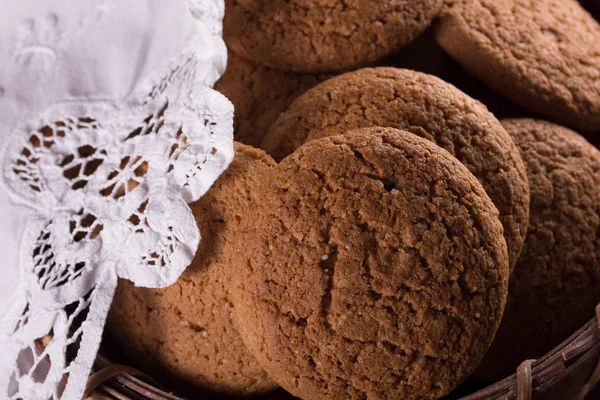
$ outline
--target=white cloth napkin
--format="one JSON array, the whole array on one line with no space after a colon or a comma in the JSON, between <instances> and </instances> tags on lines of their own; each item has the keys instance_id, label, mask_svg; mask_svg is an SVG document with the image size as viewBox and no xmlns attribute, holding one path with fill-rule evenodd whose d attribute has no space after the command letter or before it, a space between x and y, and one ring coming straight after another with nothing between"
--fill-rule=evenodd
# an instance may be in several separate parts
<instances>
[{"instance_id":1,"label":"white cloth napkin","mask_svg":"<svg viewBox=\"0 0 600 400\"><path fill-rule=\"evenodd\" d=\"M194 23L184 1L148 0L54 0L50 1L30 0L0 0L0 145L5 143L16 123L32 117L50 105L58 102L81 99L122 99L132 92L143 76L160 68L183 49L193 33ZM18 281L18 253L25 224L32 211L10 201L4 188L0 187L0 304L5 305L10 301ZM0 315L7 307L0 307Z\"/></svg>"},{"instance_id":2,"label":"white cloth napkin","mask_svg":"<svg viewBox=\"0 0 600 400\"><path fill-rule=\"evenodd\" d=\"M0 0L0 263L0 398L38 400L81 399L99 343L118 277L130 279L139 286L160 287L173 284L194 257L201 236L188 204L203 195L233 159L233 106L211 87L224 71L227 53L221 35L224 0ZM35 341L50 334L51 339L43 352L36 348ZM65 350L73 343L79 343L73 356Z\"/></svg>"}]
</instances>

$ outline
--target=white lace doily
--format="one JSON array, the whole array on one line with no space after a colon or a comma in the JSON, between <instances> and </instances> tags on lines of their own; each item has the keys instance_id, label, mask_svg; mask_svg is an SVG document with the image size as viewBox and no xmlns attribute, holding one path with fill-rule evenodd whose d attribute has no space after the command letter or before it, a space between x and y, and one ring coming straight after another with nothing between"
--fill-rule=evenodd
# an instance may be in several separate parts
<instances>
[{"instance_id":1,"label":"white lace doily","mask_svg":"<svg viewBox=\"0 0 600 400\"><path fill-rule=\"evenodd\" d=\"M18 258L20 282L0 325L0 398L37 400L81 398L96 354L118 277L130 279L138 286L163 287L174 283L193 258L201 236L187 204L202 196L233 159L232 106L224 97L210 88L224 70L226 53L221 37L222 0L192 1L185 13L160 13L160 8L181 6L170 2L132 0L125 2L61 2L44 26L77 26L76 30L56 36L57 29L35 34L49 40L40 46L39 41L24 53L16 41L17 50L3 54L26 58L25 66L61 74L55 63L63 57L82 60L100 58L112 47L118 52L125 38L146 48L137 50L133 69L124 68L114 87L101 85L108 93L98 93L94 86L79 85L78 65L64 64L68 75L51 84L42 80L50 99L64 101L45 107L51 100L14 96L5 89L5 103L12 107L11 118L21 120L7 132L6 121L1 136L6 140L0 157L1 179L0 196L7 196L30 213L21 241ZM148 24L154 18L172 18L161 25L178 29L185 40L169 60L162 60L153 53L153 37L162 33ZM124 15L147 24L143 30L134 22L121 38L113 32L102 44L98 40L97 29L129 25ZM119 69L108 71L103 68L83 74L93 82L112 81L111 75L119 74ZM70 39L85 45L90 36L85 55L68 53ZM159 70L150 73L145 65L154 57ZM4 72L1 78L20 76L16 71ZM40 29L36 19L32 19L27 29ZM35 345L41 339L47 343L43 350ZM188 33L181 26L192 26Z\"/></svg>"}]
</instances>

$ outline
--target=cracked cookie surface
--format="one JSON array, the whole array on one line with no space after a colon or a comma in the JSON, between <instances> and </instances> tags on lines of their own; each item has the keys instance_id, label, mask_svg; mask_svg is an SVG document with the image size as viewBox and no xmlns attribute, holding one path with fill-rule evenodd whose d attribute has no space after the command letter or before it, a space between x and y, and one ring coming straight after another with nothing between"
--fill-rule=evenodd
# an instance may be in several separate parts
<instances>
[{"instance_id":1,"label":"cracked cookie surface","mask_svg":"<svg viewBox=\"0 0 600 400\"><path fill-rule=\"evenodd\" d=\"M576 0L450 0L444 8L437 26L437 42L468 70L493 89L520 105L538 114L585 131L600 131L600 25L581 6Z\"/></svg>"},{"instance_id":2,"label":"cracked cookie surface","mask_svg":"<svg viewBox=\"0 0 600 400\"><path fill-rule=\"evenodd\" d=\"M491 379L501 378L513 373L523 360L539 358L563 341L593 317L596 304L600 301L600 152L574 131L545 121L526 119L515 119L501 121L518 146L527 167L531 191L531 205L529 229L522 254L511 277L506 310L495 340L477 372L479 376Z\"/></svg>"},{"instance_id":3,"label":"cracked cookie surface","mask_svg":"<svg viewBox=\"0 0 600 400\"><path fill-rule=\"evenodd\" d=\"M246 349L233 325L231 318L233 307L229 299L229 287L232 258L237 245L235 238L237 227L252 205L256 185L274 164L273 160L262 151L236 143L234 161L201 199L190 205L198 224L202 238L195 259L175 284L163 289L137 288L130 281L120 280L108 318L107 329L126 353L143 370L181 390L187 386L190 393L198 394L198 388L218 393L240 396L267 392L277 387Z\"/></svg>"},{"instance_id":4,"label":"cracked cookie surface","mask_svg":"<svg viewBox=\"0 0 600 400\"><path fill-rule=\"evenodd\" d=\"M268 1L250 0L225 0L224 37L228 47L245 58L264 65L282 70L300 72L325 72L349 69L374 61L398 50L411 41L428 26L441 8L442 0L381 1L375 2L364 0L314 0L302 1L272 0Z\"/></svg>"},{"instance_id":5,"label":"cracked cookie surface","mask_svg":"<svg viewBox=\"0 0 600 400\"><path fill-rule=\"evenodd\" d=\"M379 67L363 69L335 77L318 85L296 99L273 125L260 146L277 160L282 159L304 143L317 138L343 133L353 129L378 126L402 129L432 141L452 154L468 168L479 180L499 211L509 252L509 264L513 267L521 251L527 230L529 203L529 188L524 164L515 145L498 120L480 103L449 84L433 76L404 69Z\"/></svg>"},{"instance_id":6,"label":"cracked cookie surface","mask_svg":"<svg viewBox=\"0 0 600 400\"><path fill-rule=\"evenodd\" d=\"M475 177L449 153L430 142L409 133L389 128L370 128L308 142L274 168L263 182L254 214L243 223L239 250L232 296L235 307L234 320L247 347L273 379L292 394L307 399L380 399L384 398L431 399L444 395L473 371L492 340L504 309L509 273L507 251L497 210Z\"/></svg>"},{"instance_id":7,"label":"cracked cookie surface","mask_svg":"<svg viewBox=\"0 0 600 400\"><path fill-rule=\"evenodd\" d=\"M234 105L234 140L259 148L263 138L272 124L277 118L297 97L328 77L324 74L302 74L285 72L262 66L247 61L233 53L229 51L226 71L213 88L226 96Z\"/></svg>"}]
</instances>

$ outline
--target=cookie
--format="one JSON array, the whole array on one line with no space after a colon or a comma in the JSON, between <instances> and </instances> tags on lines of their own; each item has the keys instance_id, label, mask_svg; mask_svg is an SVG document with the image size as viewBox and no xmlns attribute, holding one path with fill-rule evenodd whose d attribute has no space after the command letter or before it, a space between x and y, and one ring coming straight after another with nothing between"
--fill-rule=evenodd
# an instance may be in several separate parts
<instances>
[{"instance_id":1,"label":"cookie","mask_svg":"<svg viewBox=\"0 0 600 400\"><path fill-rule=\"evenodd\" d=\"M263 65L287 71L302 72L325 72L351 69L376 60L394 52L411 41L428 26L440 10L443 0L379 1L356 0L343 2L330 0L312 0L300 2L281 0L262 1L252 0L225 0L224 41L230 49L247 59Z\"/></svg>"},{"instance_id":2,"label":"cookie","mask_svg":"<svg viewBox=\"0 0 600 400\"><path fill-rule=\"evenodd\" d=\"M406 130L435 142L455 156L478 178L500 212L500 218L503 225L509 252L510 266L514 265L520 252L527 228L529 201L529 192L525 169L516 147L497 119L480 103L472 99L451 85L433 76L407 70L383 68L364 69L339 76L324 82L299 97L276 121L263 141L262 147L278 161L304 143L315 138L339 134L352 129L376 126L391 127Z\"/></svg>"},{"instance_id":3,"label":"cookie","mask_svg":"<svg viewBox=\"0 0 600 400\"><path fill-rule=\"evenodd\" d=\"M494 90L535 113L585 131L600 131L600 30L600 26L581 6L576 0L450 0L442 13L436 32L437 42L468 70Z\"/></svg>"},{"instance_id":4,"label":"cookie","mask_svg":"<svg viewBox=\"0 0 600 400\"><path fill-rule=\"evenodd\" d=\"M228 58L227 69L213 88L227 97L234 105L235 110L234 121L234 134L235 140L248 145L259 147L262 140L269 128L282 111L286 109L296 97L328 77L325 75L288 73L254 64L230 52Z\"/></svg>"},{"instance_id":5,"label":"cookie","mask_svg":"<svg viewBox=\"0 0 600 400\"><path fill-rule=\"evenodd\" d=\"M235 306L234 319L247 346L271 377L292 394L305 399L435 399L451 390L473 371L491 341L502 316L508 283L508 257L497 210L475 177L449 153L427 140L392 128L370 128L308 142L280 163L265 177L255 211L243 226L240 246L232 295Z\"/></svg>"},{"instance_id":6,"label":"cookie","mask_svg":"<svg viewBox=\"0 0 600 400\"><path fill-rule=\"evenodd\" d=\"M270 391L277 387L246 349L231 321L232 305L229 299L229 284L232 265L232 259L237 243L234 239L240 220L244 218L253 201L256 183L274 164L273 160L261 151L236 143L234 160L230 166L203 197L191 206L202 236L198 251L192 263L174 285L163 289L136 288L130 281L120 280L108 319L107 328L121 346L124 352L141 368L159 379L163 378L174 388L190 387L189 392L197 394L198 388L229 395L250 395Z\"/></svg>"},{"instance_id":7,"label":"cookie","mask_svg":"<svg viewBox=\"0 0 600 400\"><path fill-rule=\"evenodd\" d=\"M501 378L513 373L523 360L539 358L563 341L594 316L594 307L600 300L600 152L572 130L543 121L527 119L503 120L505 127L518 146L526 165L531 189L531 204L529 229L522 254L511 277L506 311L500 328L492 346L478 371L479 376L489 379Z\"/></svg>"}]
</instances>

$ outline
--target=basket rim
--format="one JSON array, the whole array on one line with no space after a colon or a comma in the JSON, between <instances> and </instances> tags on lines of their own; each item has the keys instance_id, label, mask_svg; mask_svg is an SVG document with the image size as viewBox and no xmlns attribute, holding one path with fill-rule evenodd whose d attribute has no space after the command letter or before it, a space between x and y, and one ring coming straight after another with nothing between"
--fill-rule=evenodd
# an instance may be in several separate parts
<instances>
[{"instance_id":1,"label":"basket rim","mask_svg":"<svg viewBox=\"0 0 600 400\"><path fill-rule=\"evenodd\" d=\"M462 398L461 400L495 400L504 399L508 400L551 399L584 399L592 390L600 380L600 303L596 308L596 317L587 322L584 326L555 348L537 360L526 360L519 366L514 374L477 392ZM117 397L114 392L120 389L135 394L135 400L186 400L188 399L167 391L150 377L133 367L112 363L100 351L94 365L85 393L93 398L128 400L133 398L124 395Z\"/></svg>"}]
</instances>

